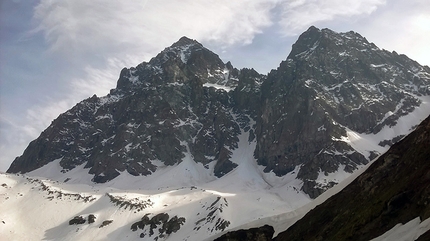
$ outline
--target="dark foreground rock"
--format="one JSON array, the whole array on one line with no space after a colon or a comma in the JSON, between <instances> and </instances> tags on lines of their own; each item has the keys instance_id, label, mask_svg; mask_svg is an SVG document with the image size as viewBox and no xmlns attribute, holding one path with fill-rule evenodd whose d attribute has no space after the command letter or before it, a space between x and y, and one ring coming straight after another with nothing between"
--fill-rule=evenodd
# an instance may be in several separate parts
<instances>
[{"instance_id":1,"label":"dark foreground rock","mask_svg":"<svg viewBox=\"0 0 430 241\"><path fill-rule=\"evenodd\" d=\"M242 241L246 240L259 241L268 241L272 240L272 237L274 233L274 231L273 227L266 225L265 226L257 228L253 228L246 230L238 230L233 232L229 232L218 238L214 240L217 241Z\"/></svg>"}]
</instances>

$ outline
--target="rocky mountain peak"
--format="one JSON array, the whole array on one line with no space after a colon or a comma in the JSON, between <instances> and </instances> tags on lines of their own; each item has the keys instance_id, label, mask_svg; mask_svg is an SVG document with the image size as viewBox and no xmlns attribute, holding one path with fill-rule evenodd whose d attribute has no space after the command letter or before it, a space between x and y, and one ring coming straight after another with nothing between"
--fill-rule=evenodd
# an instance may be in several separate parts
<instances>
[{"instance_id":1,"label":"rocky mountain peak","mask_svg":"<svg viewBox=\"0 0 430 241\"><path fill-rule=\"evenodd\" d=\"M190 57L197 52L202 51L208 51L212 53L212 55L217 55L208 50L203 45L196 41L184 36L180 38L177 42L173 43L170 47L165 48L163 51L150 61L155 64L160 62L162 63L171 60L181 60L179 61L186 65Z\"/></svg>"},{"instance_id":2,"label":"rocky mountain peak","mask_svg":"<svg viewBox=\"0 0 430 241\"><path fill-rule=\"evenodd\" d=\"M423 103L419 96L428 95L430 76L427 68L416 64L407 57L401 58L394 54L380 49L355 32L338 33L328 29L319 29L311 27L299 37L287 59L281 63L278 69L271 71L262 85L261 115L257 125L257 144L255 155L261 165L266 166L265 171L272 171L281 176L291 172L299 165L303 165L297 176L304 181L303 189L314 198L321 193L307 190L308 186L313 187L317 186L318 173L323 173L326 177L340 169L349 172L366 163L381 153L375 149L394 143L402 136L398 134L381 139L374 150L360 151L349 144L349 133L377 134L387 127L396 126L401 118L416 109ZM330 181L323 185L331 186Z\"/></svg>"},{"instance_id":3,"label":"rocky mountain peak","mask_svg":"<svg viewBox=\"0 0 430 241\"><path fill-rule=\"evenodd\" d=\"M185 36L183 36L176 42L171 45L171 48L180 47L186 46L197 45L203 48L203 45L197 41L193 39L191 39Z\"/></svg>"},{"instance_id":4,"label":"rocky mountain peak","mask_svg":"<svg viewBox=\"0 0 430 241\"><path fill-rule=\"evenodd\" d=\"M219 57L219 56L206 48L201 44L195 40L185 37L181 37L177 42L166 48L155 57L148 62L144 62L133 68L128 69L124 68L121 72L117 87L119 89L128 90L145 86L156 86L174 84L172 83L182 84L190 82L191 77L200 79L199 84L207 84L222 88L233 88L237 86L238 78L237 80L238 71L229 62L225 64Z\"/></svg>"},{"instance_id":5,"label":"rocky mountain peak","mask_svg":"<svg viewBox=\"0 0 430 241\"><path fill-rule=\"evenodd\" d=\"M287 59L291 59L292 58L298 54L308 50L320 39L321 35L321 30L313 26L312 25L309 29L301 34L296 42L293 44L292 49Z\"/></svg>"},{"instance_id":6,"label":"rocky mountain peak","mask_svg":"<svg viewBox=\"0 0 430 241\"><path fill-rule=\"evenodd\" d=\"M366 51L379 50L377 46L372 43L369 43L366 38L355 32L351 31L344 33L339 33L326 28L321 30L313 26L312 25L309 29L299 36L298 40L293 44L291 53L289 54L288 59L307 59L312 55L325 54L329 54L333 52L341 54L348 50L355 49L362 52Z\"/></svg>"}]
</instances>

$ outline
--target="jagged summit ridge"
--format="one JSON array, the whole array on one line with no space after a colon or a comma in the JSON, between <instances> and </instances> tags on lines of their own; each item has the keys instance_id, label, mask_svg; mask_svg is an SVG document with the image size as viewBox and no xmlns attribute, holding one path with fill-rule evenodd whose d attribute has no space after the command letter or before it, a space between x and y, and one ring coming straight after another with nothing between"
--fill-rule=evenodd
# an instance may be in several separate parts
<instances>
[{"instance_id":1,"label":"jagged summit ridge","mask_svg":"<svg viewBox=\"0 0 430 241\"><path fill-rule=\"evenodd\" d=\"M154 58L149 62L158 62L160 58L162 62L163 61L167 61L170 59L175 59L179 58L182 62L183 64L187 64L188 60L191 56L191 54L195 54L196 52L203 51L209 51L212 55L216 55L211 58L215 58L218 56L212 52L204 47L204 46L195 40L189 38L184 36L180 38L177 42L173 43L170 47L165 48L158 56Z\"/></svg>"},{"instance_id":2,"label":"jagged summit ridge","mask_svg":"<svg viewBox=\"0 0 430 241\"><path fill-rule=\"evenodd\" d=\"M166 167L178 166L183 162L192 163L206 178L191 176L194 182L214 180L234 171L243 163L258 163L254 170L263 179L273 174L281 177L295 172L304 185L296 187L314 198L383 151L413 129L400 129L404 126L411 127L419 122L418 118L406 123L404 118L422 108L429 93L430 70L402 55L381 50L355 32L339 33L326 29L311 28L300 36L288 58L266 76L251 69L235 69L230 62L224 63L217 55L194 40L184 37L147 62L122 70L116 87L108 96L88 98L58 117L14 162L8 172L29 172L54 161L58 162L64 173L79 167L90 174L94 182L102 183L110 181L122 174L137 176L150 176ZM244 161L234 154L244 147L255 155ZM393 128L393 132L387 132L386 128ZM427 106L423 112L430 112Z\"/></svg>"},{"instance_id":3,"label":"jagged summit ridge","mask_svg":"<svg viewBox=\"0 0 430 241\"><path fill-rule=\"evenodd\" d=\"M287 59L298 58L306 58L309 54L313 53L317 49L323 52L332 49L339 50L346 47L351 48L355 47L360 49L360 51L375 50L380 50L375 44L368 42L366 38L363 37L358 33L351 31L344 33L338 33L332 30L326 28L321 30L313 26L312 25L309 29L299 36L299 38L295 44L293 44L292 49ZM338 52L342 54L342 51Z\"/></svg>"},{"instance_id":4,"label":"jagged summit ridge","mask_svg":"<svg viewBox=\"0 0 430 241\"><path fill-rule=\"evenodd\" d=\"M166 84L182 84L191 81L190 78L198 78L204 84L217 88L229 89L237 87L238 81L237 77L238 71L229 62L225 63L220 59L218 55L209 50L195 40L190 39L184 36L178 41L166 48L155 57L148 62L144 62L135 67L129 69L125 68L121 71L120 78L117 85L117 89L123 89L127 90L134 89L134 86L140 88L143 86L156 86Z\"/></svg>"},{"instance_id":5,"label":"jagged summit ridge","mask_svg":"<svg viewBox=\"0 0 430 241\"><path fill-rule=\"evenodd\" d=\"M171 45L173 46L170 47L184 46L195 45L199 45L203 47L202 44L197 41L198 40L192 39L186 36L182 36L178 41Z\"/></svg>"}]
</instances>

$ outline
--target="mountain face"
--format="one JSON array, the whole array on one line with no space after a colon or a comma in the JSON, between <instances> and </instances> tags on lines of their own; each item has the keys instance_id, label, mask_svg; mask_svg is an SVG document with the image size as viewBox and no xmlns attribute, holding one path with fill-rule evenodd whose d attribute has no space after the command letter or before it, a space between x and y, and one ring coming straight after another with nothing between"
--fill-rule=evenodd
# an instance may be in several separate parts
<instances>
[{"instance_id":1,"label":"mountain face","mask_svg":"<svg viewBox=\"0 0 430 241\"><path fill-rule=\"evenodd\" d=\"M239 151L242 136L247 136L248 151L253 151L254 160L262 169L261 176L273 173L280 177L295 173L302 183L297 188L314 198L343 179L347 175L385 151L388 147L410 132L420 119L430 113L426 100L430 92L430 68L419 64L403 55L380 49L355 32L337 33L330 30L311 27L299 37L287 59L267 75L262 75L251 69L235 69L230 62L224 63L218 56L195 41L184 37L149 61L132 68L124 68L121 72L116 87L105 97L94 96L83 101L58 117L37 139L30 143L22 156L16 158L9 169L8 173L26 173L54 163L60 166L61 172L65 174L81 166L94 183L110 182L127 173L133 176L150 176L164 167L175 166L187 160L204 167L205 174L220 178L238 169L241 162L233 157L233 153Z\"/></svg>"},{"instance_id":2,"label":"mountain face","mask_svg":"<svg viewBox=\"0 0 430 241\"><path fill-rule=\"evenodd\" d=\"M408 114L421 104L419 96L429 95L429 67L424 67L402 55L381 50L358 34L353 32L339 34L327 29L322 30L312 27L302 34L293 46L290 54L277 70L270 72L262 86L261 117L257 122L257 146L255 155L260 165L266 166L265 171L273 171L278 175L283 175L293 170L298 165L302 165L297 177L305 182L303 188L312 198L317 196L332 183L319 184L315 181L320 173L333 173L341 168L350 173L359 166L365 164L381 153L376 146L363 149L354 145L351 136L355 132L374 136L383 132L385 128L395 126L399 118ZM401 137L395 134L379 139L379 146L389 146Z\"/></svg>"},{"instance_id":3,"label":"mountain face","mask_svg":"<svg viewBox=\"0 0 430 241\"><path fill-rule=\"evenodd\" d=\"M216 163L213 169L216 176L220 176L232 170L236 165L230 161L231 149L236 148L240 131L239 124L247 125L249 121L245 114L233 114L233 97L227 93L238 85L239 71L233 68L230 63L224 64L217 55L208 50L197 42L184 37L152 59L149 63L143 63L134 68L122 70L116 88L106 97L99 98L95 96L83 101L53 121L49 128L42 133L40 137L29 145L24 154L13 163L8 172L27 172L40 167L54 160L60 159L60 165L66 172L84 163L94 177L92 181L100 183L111 180L118 176L119 172L126 171L133 175L149 175L156 170L158 164L169 166L177 164L184 158L184 152L189 151L193 156L195 161L207 166L212 162ZM262 77L254 71L244 70L239 75L244 78L252 78L253 83ZM248 80L244 79L240 86L244 86ZM245 118L246 122L235 119ZM221 91L216 88L221 88L226 91Z\"/></svg>"}]
</instances>

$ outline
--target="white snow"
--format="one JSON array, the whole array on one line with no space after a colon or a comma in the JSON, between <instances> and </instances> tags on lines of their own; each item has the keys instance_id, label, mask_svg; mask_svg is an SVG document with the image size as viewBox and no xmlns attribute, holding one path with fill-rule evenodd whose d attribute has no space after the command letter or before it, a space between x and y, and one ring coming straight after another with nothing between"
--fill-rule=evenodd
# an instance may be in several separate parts
<instances>
[{"instance_id":1,"label":"white snow","mask_svg":"<svg viewBox=\"0 0 430 241\"><path fill-rule=\"evenodd\" d=\"M342 87L343 84L349 82L349 80L346 80L341 83L334 85L330 87L326 87L326 86L323 87L324 91L327 91L325 92L335 90L341 87Z\"/></svg>"},{"instance_id":2,"label":"white snow","mask_svg":"<svg viewBox=\"0 0 430 241\"><path fill-rule=\"evenodd\" d=\"M323 124L322 126L318 127L317 131L318 129L318 133L320 131L325 131L326 129L324 125Z\"/></svg>"},{"instance_id":3,"label":"white snow","mask_svg":"<svg viewBox=\"0 0 430 241\"><path fill-rule=\"evenodd\" d=\"M203 87L212 87L219 90L223 90L227 92L229 92L235 88L233 88L225 85L215 84L209 83L205 83L204 82Z\"/></svg>"},{"instance_id":4,"label":"white snow","mask_svg":"<svg viewBox=\"0 0 430 241\"><path fill-rule=\"evenodd\" d=\"M371 64L369 65L373 68L380 68L386 66L386 64Z\"/></svg>"},{"instance_id":5,"label":"white snow","mask_svg":"<svg viewBox=\"0 0 430 241\"><path fill-rule=\"evenodd\" d=\"M166 85L171 86L183 86L184 84L185 83L174 82L173 83L169 83Z\"/></svg>"},{"instance_id":6,"label":"white snow","mask_svg":"<svg viewBox=\"0 0 430 241\"><path fill-rule=\"evenodd\" d=\"M242 229L247 229L251 228L260 227L267 224L275 228L274 238L281 232L287 229L311 210L325 201L329 198L334 195L340 191L348 185L356 178L366 170L371 164L371 163L364 166L360 166L358 170L349 176L339 184L328 190L312 201L307 203L301 207L272 216L266 218L262 218L228 230L228 231L232 231ZM207 241L212 240L222 235L222 233L213 236L208 239L206 239Z\"/></svg>"},{"instance_id":7,"label":"white snow","mask_svg":"<svg viewBox=\"0 0 430 241\"><path fill-rule=\"evenodd\" d=\"M186 64L190 56L191 52L189 50L190 47L194 46L194 44L190 44L190 45L181 46L180 49L180 54L179 52L181 60L184 64Z\"/></svg>"},{"instance_id":8,"label":"white snow","mask_svg":"<svg viewBox=\"0 0 430 241\"><path fill-rule=\"evenodd\" d=\"M310 79L309 79L305 81L305 85L306 87L310 87L314 82L314 80Z\"/></svg>"},{"instance_id":9,"label":"white snow","mask_svg":"<svg viewBox=\"0 0 430 241\"><path fill-rule=\"evenodd\" d=\"M376 151L380 154L384 153L390 147L386 146L383 147L378 145L381 141L387 140L391 140L396 137L409 134L414 128L428 116L430 115L430 96L424 96L418 97L422 102L420 106L413 111L407 115L400 117L396 125L391 127L387 126L384 126L381 131L375 134L358 133L346 127L344 127L348 135L336 140L347 142L350 145L357 151L361 153L365 156L369 156L371 151Z\"/></svg>"},{"instance_id":10,"label":"white snow","mask_svg":"<svg viewBox=\"0 0 430 241\"><path fill-rule=\"evenodd\" d=\"M345 52L341 52L340 51L339 56L343 56L341 57L346 56L350 56L348 52L344 51Z\"/></svg>"},{"instance_id":11,"label":"white snow","mask_svg":"<svg viewBox=\"0 0 430 241\"><path fill-rule=\"evenodd\" d=\"M100 97L99 100L99 106L104 106L102 105L108 104L110 103L119 101L123 96L124 95L106 95L108 96Z\"/></svg>"},{"instance_id":12,"label":"white snow","mask_svg":"<svg viewBox=\"0 0 430 241\"><path fill-rule=\"evenodd\" d=\"M324 186L328 185L328 183L333 182L338 183L344 180L352 174L345 171L345 165L340 165L337 171L336 171L332 173L325 173L321 171L320 171L318 176L316 180L315 181L320 184Z\"/></svg>"},{"instance_id":13,"label":"white snow","mask_svg":"<svg viewBox=\"0 0 430 241\"><path fill-rule=\"evenodd\" d=\"M398 224L388 231L382 235L378 237L371 240L372 241L389 241L393 240L400 241L414 241L427 231L430 230L430 218L427 219L422 222L420 222L420 218L418 217L414 219L405 224Z\"/></svg>"},{"instance_id":14,"label":"white snow","mask_svg":"<svg viewBox=\"0 0 430 241\"><path fill-rule=\"evenodd\" d=\"M303 52L296 54L296 57L305 58L303 59L308 59L309 57L315 50L319 45L321 43L318 41L316 41L312 47L307 50L303 51Z\"/></svg>"},{"instance_id":15,"label":"white snow","mask_svg":"<svg viewBox=\"0 0 430 241\"><path fill-rule=\"evenodd\" d=\"M99 116L96 117L96 121L103 120L101 119L106 119L113 120L113 116L110 114L107 114Z\"/></svg>"},{"instance_id":16,"label":"white snow","mask_svg":"<svg viewBox=\"0 0 430 241\"><path fill-rule=\"evenodd\" d=\"M139 82L139 76L136 76L132 75L129 77L129 81L133 84L135 84Z\"/></svg>"}]
</instances>

